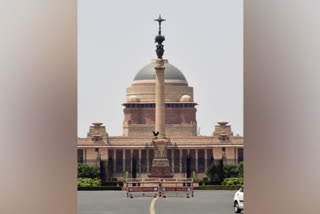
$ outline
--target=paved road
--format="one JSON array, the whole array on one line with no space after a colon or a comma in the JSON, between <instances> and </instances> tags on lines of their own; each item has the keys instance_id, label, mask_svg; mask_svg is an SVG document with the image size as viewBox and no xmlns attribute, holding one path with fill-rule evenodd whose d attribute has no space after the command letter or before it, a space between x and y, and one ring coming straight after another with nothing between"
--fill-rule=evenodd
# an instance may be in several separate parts
<instances>
[{"instance_id":1,"label":"paved road","mask_svg":"<svg viewBox=\"0 0 320 214\"><path fill-rule=\"evenodd\" d=\"M153 202L155 214L222 214L233 214L232 199L235 191L216 191L195 191L195 197L190 199L184 198L159 198ZM150 208L153 198L137 198L131 199L127 198L125 192L115 191L78 191L78 214L150 214Z\"/></svg>"}]
</instances>

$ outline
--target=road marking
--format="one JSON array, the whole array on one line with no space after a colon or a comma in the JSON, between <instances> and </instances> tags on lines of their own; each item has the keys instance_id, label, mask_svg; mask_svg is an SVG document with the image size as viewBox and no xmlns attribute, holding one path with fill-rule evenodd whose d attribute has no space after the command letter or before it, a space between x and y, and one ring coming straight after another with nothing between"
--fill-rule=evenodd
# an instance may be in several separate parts
<instances>
[{"instance_id":1,"label":"road marking","mask_svg":"<svg viewBox=\"0 0 320 214\"><path fill-rule=\"evenodd\" d=\"M155 214L155 208L154 210L155 201L156 201L158 197L157 197L153 199L150 205L150 214Z\"/></svg>"}]
</instances>

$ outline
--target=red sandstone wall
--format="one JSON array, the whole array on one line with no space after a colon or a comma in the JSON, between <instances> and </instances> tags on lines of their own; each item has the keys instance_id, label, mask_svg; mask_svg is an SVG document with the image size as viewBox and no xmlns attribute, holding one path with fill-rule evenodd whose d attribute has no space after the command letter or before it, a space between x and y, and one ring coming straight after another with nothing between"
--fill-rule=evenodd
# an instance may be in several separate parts
<instances>
[{"instance_id":1,"label":"red sandstone wall","mask_svg":"<svg viewBox=\"0 0 320 214\"><path fill-rule=\"evenodd\" d=\"M125 108L124 111L124 122L128 122L130 124L154 124L155 122L155 108ZM167 107L166 110L166 124L178 124L196 122L196 108L192 107L184 108L175 108Z\"/></svg>"}]
</instances>

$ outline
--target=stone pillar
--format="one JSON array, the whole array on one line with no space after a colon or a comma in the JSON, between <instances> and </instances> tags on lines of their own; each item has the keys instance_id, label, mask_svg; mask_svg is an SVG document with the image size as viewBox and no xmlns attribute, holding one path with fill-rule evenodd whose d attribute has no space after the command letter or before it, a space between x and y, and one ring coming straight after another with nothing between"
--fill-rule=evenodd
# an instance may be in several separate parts
<instances>
[{"instance_id":1,"label":"stone pillar","mask_svg":"<svg viewBox=\"0 0 320 214\"><path fill-rule=\"evenodd\" d=\"M222 147L214 147L213 150L214 163L216 164L217 162L218 161L222 159L223 159L222 152Z\"/></svg>"},{"instance_id":2,"label":"stone pillar","mask_svg":"<svg viewBox=\"0 0 320 214\"><path fill-rule=\"evenodd\" d=\"M141 173L141 149L139 149L138 152L139 152L138 163L138 172Z\"/></svg>"},{"instance_id":3,"label":"stone pillar","mask_svg":"<svg viewBox=\"0 0 320 214\"><path fill-rule=\"evenodd\" d=\"M113 164L114 172L118 172L117 171L116 168L117 170L116 165L116 149L114 149L113 152Z\"/></svg>"},{"instance_id":4,"label":"stone pillar","mask_svg":"<svg viewBox=\"0 0 320 214\"><path fill-rule=\"evenodd\" d=\"M84 149L84 163L87 164L87 149Z\"/></svg>"},{"instance_id":5,"label":"stone pillar","mask_svg":"<svg viewBox=\"0 0 320 214\"><path fill-rule=\"evenodd\" d=\"M146 157L147 165L146 163L147 170L146 170L148 174L149 170L149 166L150 168L149 163L149 149L146 149Z\"/></svg>"},{"instance_id":6,"label":"stone pillar","mask_svg":"<svg viewBox=\"0 0 320 214\"><path fill-rule=\"evenodd\" d=\"M103 161L107 161L108 159L108 150L106 148L102 148L100 149L101 159Z\"/></svg>"},{"instance_id":7,"label":"stone pillar","mask_svg":"<svg viewBox=\"0 0 320 214\"><path fill-rule=\"evenodd\" d=\"M235 157L235 151L233 147L226 147L225 151L226 163L229 164L236 164L234 163Z\"/></svg>"},{"instance_id":8,"label":"stone pillar","mask_svg":"<svg viewBox=\"0 0 320 214\"><path fill-rule=\"evenodd\" d=\"M207 149L204 149L204 170L205 172L208 167L207 164L208 160L207 153Z\"/></svg>"},{"instance_id":9,"label":"stone pillar","mask_svg":"<svg viewBox=\"0 0 320 214\"><path fill-rule=\"evenodd\" d=\"M156 110L155 121L155 132L159 131L159 133L158 137L160 138L164 138L165 136L165 101L164 82L164 71L165 69L164 64L164 60L160 59L155 59L156 64L155 68L156 72L155 89Z\"/></svg>"},{"instance_id":10,"label":"stone pillar","mask_svg":"<svg viewBox=\"0 0 320 214\"><path fill-rule=\"evenodd\" d=\"M130 152L130 170L132 174L132 172L133 168L132 170L133 160L133 149L131 149Z\"/></svg>"},{"instance_id":11,"label":"stone pillar","mask_svg":"<svg viewBox=\"0 0 320 214\"><path fill-rule=\"evenodd\" d=\"M125 151L127 150L123 149L122 159L122 163L123 167L122 165L124 176L126 171L125 158Z\"/></svg>"},{"instance_id":12,"label":"stone pillar","mask_svg":"<svg viewBox=\"0 0 320 214\"><path fill-rule=\"evenodd\" d=\"M176 150L172 149L171 152L171 157L172 169L172 173L174 173L174 167L175 163L174 158L174 151Z\"/></svg>"},{"instance_id":13,"label":"stone pillar","mask_svg":"<svg viewBox=\"0 0 320 214\"><path fill-rule=\"evenodd\" d=\"M179 170L181 174L182 172L182 149L180 149L179 152L180 152L179 161Z\"/></svg>"},{"instance_id":14,"label":"stone pillar","mask_svg":"<svg viewBox=\"0 0 320 214\"><path fill-rule=\"evenodd\" d=\"M197 174L198 172L198 149L195 149L195 170Z\"/></svg>"}]
</instances>

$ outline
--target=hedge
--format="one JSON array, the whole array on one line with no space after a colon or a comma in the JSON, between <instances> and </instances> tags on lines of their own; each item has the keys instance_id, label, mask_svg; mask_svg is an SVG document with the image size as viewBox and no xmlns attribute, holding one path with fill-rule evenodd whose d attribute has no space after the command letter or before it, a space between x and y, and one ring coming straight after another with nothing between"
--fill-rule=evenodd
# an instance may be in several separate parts
<instances>
[{"instance_id":1,"label":"hedge","mask_svg":"<svg viewBox=\"0 0 320 214\"><path fill-rule=\"evenodd\" d=\"M228 186L242 185L243 183L243 178L225 178L223 182L220 184Z\"/></svg>"},{"instance_id":2,"label":"hedge","mask_svg":"<svg viewBox=\"0 0 320 214\"><path fill-rule=\"evenodd\" d=\"M241 186L237 185L230 186L222 185L202 185L204 186L200 186L196 189L201 190L239 190Z\"/></svg>"},{"instance_id":3,"label":"hedge","mask_svg":"<svg viewBox=\"0 0 320 214\"><path fill-rule=\"evenodd\" d=\"M96 187L101 186L101 179L95 178L94 179L90 178L78 178L77 181L77 185L81 187Z\"/></svg>"},{"instance_id":4,"label":"hedge","mask_svg":"<svg viewBox=\"0 0 320 214\"><path fill-rule=\"evenodd\" d=\"M112 190L117 191L122 190L122 187L118 186L100 186L98 187L78 187L78 190L81 191L92 191L107 190Z\"/></svg>"}]
</instances>

